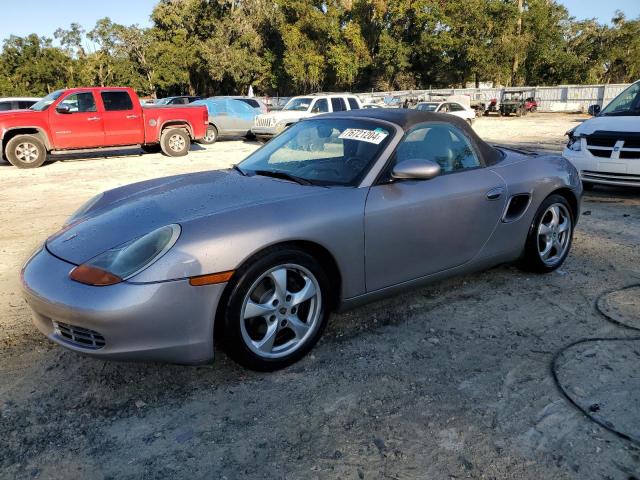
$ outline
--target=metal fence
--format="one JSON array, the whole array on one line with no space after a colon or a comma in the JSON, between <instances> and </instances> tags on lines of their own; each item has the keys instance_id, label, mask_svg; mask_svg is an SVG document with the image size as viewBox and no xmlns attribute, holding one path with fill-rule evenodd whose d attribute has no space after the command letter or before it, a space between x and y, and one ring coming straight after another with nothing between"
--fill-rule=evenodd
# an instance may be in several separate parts
<instances>
[{"instance_id":1,"label":"metal fence","mask_svg":"<svg viewBox=\"0 0 640 480\"><path fill-rule=\"evenodd\" d=\"M460 89L439 89L360 93L360 98L366 102L396 101L401 102L407 99L427 100L435 96L468 95L472 101L489 101L494 98L500 99L505 91L524 90L526 97L535 97L538 101L538 110L545 112L586 112L590 105L597 104L603 107L631 84L608 84L606 85L565 85L550 87L536 87Z\"/></svg>"}]
</instances>

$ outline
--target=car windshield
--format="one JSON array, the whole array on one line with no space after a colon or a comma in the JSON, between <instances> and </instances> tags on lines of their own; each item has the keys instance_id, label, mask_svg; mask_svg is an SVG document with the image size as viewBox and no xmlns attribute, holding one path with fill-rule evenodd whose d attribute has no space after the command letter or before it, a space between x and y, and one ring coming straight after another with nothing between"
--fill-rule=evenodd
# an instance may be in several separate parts
<instances>
[{"instance_id":1,"label":"car windshield","mask_svg":"<svg viewBox=\"0 0 640 480\"><path fill-rule=\"evenodd\" d=\"M602 110L601 115L607 115L611 116L620 115L640 115L640 82L636 82L625 90L613 100Z\"/></svg>"},{"instance_id":2,"label":"car windshield","mask_svg":"<svg viewBox=\"0 0 640 480\"><path fill-rule=\"evenodd\" d=\"M439 104L437 103L421 103L416 106L417 111L418 110L430 112L434 112L437 108Z\"/></svg>"},{"instance_id":3,"label":"car windshield","mask_svg":"<svg viewBox=\"0 0 640 480\"><path fill-rule=\"evenodd\" d=\"M366 120L342 119L316 119L296 123L255 152L237 166L242 173L285 177L287 176L300 183L319 185L336 185L355 186L364 176L386 146L393 134L392 129L382 123Z\"/></svg>"},{"instance_id":4,"label":"car windshield","mask_svg":"<svg viewBox=\"0 0 640 480\"><path fill-rule=\"evenodd\" d=\"M308 98L304 97L305 98L296 98L292 99L284 106L283 110L292 111L307 111L312 101L312 98Z\"/></svg>"},{"instance_id":5,"label":"car windshield","mask_svg":"<svg viewBox=\"0 0 640 480\"><path fill-rule=\"evenodd\" d=\"M65 90L57 90L44 97L30 107L30 110L41 111L45 110L54 102L60 97Z\"/></svg>"}]
</instances>

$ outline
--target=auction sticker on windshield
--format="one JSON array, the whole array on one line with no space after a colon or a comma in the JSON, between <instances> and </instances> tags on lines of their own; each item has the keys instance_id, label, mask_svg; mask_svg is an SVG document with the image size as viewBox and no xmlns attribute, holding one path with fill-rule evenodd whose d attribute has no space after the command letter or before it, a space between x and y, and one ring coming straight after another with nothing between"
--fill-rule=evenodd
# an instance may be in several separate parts
<instances>
[{"instance_id":1,"label":"auction sticker on windshield","mask_svg":"<svg viewBox=\"0 0 640 480\"><path fill-rule=\"evenodd\" d=\"M348 128L341 133L338 138L343 139L355 140L362 141L375 144L379 144L388 136L388 132L381 128L377 128L374 130Z\"/></svg>"}]
</instances>

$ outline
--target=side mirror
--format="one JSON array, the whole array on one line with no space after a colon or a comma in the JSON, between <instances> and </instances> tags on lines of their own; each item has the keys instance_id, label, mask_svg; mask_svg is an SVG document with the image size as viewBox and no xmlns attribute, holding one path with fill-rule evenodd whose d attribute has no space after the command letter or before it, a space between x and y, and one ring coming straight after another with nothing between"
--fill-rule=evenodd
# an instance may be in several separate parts
<instances>
[{"instance_id":1,"label":"side mirror","mask_svg":"<svg viewBox=\"0 0 640 480\"><path fill-rule=\"evenodd\" d=\"M599 104L596 104L589 106L588 111L589 115L593 116L597 116L600 112L601 111L601 107Z\"/></svg>"},{"instance_id":2,"label":"side mirror","mask_svg":"<svg viewBox=\"0 0 640 480\"><path fill-rule=\"evenodd\" d=\"M439 164L430 160L422 159L409 159L399 163L392 169L392 177L395 179L417 179L426 180L431 179L437 176L441 173L441 168Z\"/></svg>"},{"instance_id":3,"label":"side mirror","mask_svg":"<svg viewBox=\"0 0 640 480\"><path fill-rule=\"evenodd\" d=\"M59 104L56 108L56 111L59 113L63 114L67 114L71 113L71 107L68 105L63 104Z\"/></svg>"}]
</instances>

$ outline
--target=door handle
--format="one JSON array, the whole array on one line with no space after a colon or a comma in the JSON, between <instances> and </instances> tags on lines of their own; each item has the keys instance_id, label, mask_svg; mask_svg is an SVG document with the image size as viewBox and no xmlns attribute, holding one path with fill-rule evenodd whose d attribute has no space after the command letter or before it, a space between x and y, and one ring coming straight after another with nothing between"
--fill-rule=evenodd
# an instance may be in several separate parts
<instances>
[{"instance_id":1,"label":"door handle","mask_svg":"<svg viewBox=\"0 0 640 480\"><path fill-rule=\"evenodd\" d=\"M129 119L136 119L139 117L136 115L127 115L126 118Z\"/></svg>"},{"instance_id":2,"label":"door handle","mask_svg":"<svg viewBox=\"0 0 640 480\"><path fill-rule=\"evenodd\" d=\"M100 120L100 117L90 117L86 120L91 121L96 121Z\"/></svg>"},{"instance_id":3,"label":"door handle","mask_svg":"<svg viewBox=\"0 0 640 480\"><path fill-rule=\"evenodd\" d=\"M502 187L497 187L490 189L486 194L487 200L496 200L500 198L503 194L504 192L504 188Z\"/></svg>"}]
</instances>

